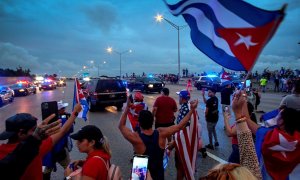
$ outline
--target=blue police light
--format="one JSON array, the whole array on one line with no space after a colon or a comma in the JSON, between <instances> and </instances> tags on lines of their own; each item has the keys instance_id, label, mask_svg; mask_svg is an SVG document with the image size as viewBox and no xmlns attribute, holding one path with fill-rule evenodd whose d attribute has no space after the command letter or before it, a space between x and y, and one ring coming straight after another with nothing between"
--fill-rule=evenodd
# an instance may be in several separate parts
<instances>
[{"instance_id":1,"label":"blue police light","mask_svg":"<svg viewBox=\"0 0 300 180\"><path fill-rule=\"evenodd\" d=\"M217 75L213 74L208 74L207 77L219 77Z\"/></svg>"},{"instance_id":2,"label":"blue police light","mask_svg":"<svg viewBox=\"0 0 300 180\"><path fill-rule=\"evenodd\" d=\"M148 77L153 78L153 75L151 74L149 74Z\"/></svg>"}]
</instances>

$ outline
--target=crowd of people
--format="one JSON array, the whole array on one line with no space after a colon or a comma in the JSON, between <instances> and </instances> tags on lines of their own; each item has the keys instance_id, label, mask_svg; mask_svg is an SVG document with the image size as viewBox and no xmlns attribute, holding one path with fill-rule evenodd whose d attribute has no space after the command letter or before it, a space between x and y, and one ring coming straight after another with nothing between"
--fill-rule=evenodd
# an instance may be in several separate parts
<instances>
[{"instance_id":1,"label":"crowd of people","mask_svg":"<svg viewBox=\"0 0 300 180\"><path fill-rule=\"evenodd\" d=\"M51 172L55 171L56 163L60 164L65 170L66 179L77 177L84 180L97 179L107 179L112 154L108 141L99 128L93 125L84 126L74 134L72 129L75 120L82 108L79 103L75 106L73 112L69 114L65 112L66 103L59 102L58 107L60 120L49 123L55 116L51 115L37 126L37 118L27 113L16 114L6 120L6 130L0 134L0 140L8 140L6 144L0 145L0 164L1 178L8 179L50 179ZM297 176L300 159L300 121L296 119L300 114L300 81L298 78L293 84L292 94L285 96L279 106L275 122L271 127L259 126L253 112L257 107L257 97L255 89L233 91L229 84L221 92L221 108L224 121L226 134L232 138L232 151L227 164L220 164L210 170L207 174L199 179L277 179L286 179L295 172ZM170 92L168 88L164 88L154 103L152 112L148 110L147 105L143 100L143 95L139 92L134 92L133 97L129 96L120 119L118 127L124 138L132 144L134 154L148 156L148 170L147 179L164 179L164 156L175 148L175 164L177 172L177 179L184 179L186 175L183 166L184 159L179 155L178 148L173 135L183 129L190 126L192 116L198 105L198 98L191 100L189 89L178 92L179 109L175 100L169 96ZM202 145L202 138L199 132L198 150L205 157L205 148L213 150L219 146L216 128L219 118L219 100L215 95L216 89L209 89L206 94L203 89L201 98L206 105L205 112L205 118L209 141L207 145ZM87 155L86 160L70 160L69 153L72 147L69 137L75 140L79 151ZM126 127L126 121L129 116L135 123L131 123L131 127ZM234 124L230 125L229 120L233 115L236 120ZM42 166L47 167L42 173ZM18 167L17 171L13 166ZM178 111L177 117L174 115Z\"/></svg>"}]
</instances>

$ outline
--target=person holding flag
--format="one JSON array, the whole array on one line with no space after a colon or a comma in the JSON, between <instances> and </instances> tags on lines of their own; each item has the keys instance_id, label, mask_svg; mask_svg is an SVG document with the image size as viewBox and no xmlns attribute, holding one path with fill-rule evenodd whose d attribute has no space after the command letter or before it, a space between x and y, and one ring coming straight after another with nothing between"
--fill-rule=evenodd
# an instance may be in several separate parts
<instances>
[{"instance_id":1,"label":"person holding flag","mask_svg":"<svg viewBox=\"0 0 300 180\"><path fill-rule=\"evenodd\" d=\"M300 121L298 121L294 118L300 116L300 112L292 108L284 108L280 110L275 120L276 122L275 126L269 127L260 127L251 120L247 112L246 94L242 91L235 95L232 106L237 122L237 131L241 160L241 164L249 168L254 175L259 175L261 168L261 172L263 179L269 179L271 178L276 180L295 179L299 178L300 170ZM254 149L252 149L253 142L250 130L254 133L256 133L256 154ZM256 160L260 163L260 169L255 164Z\"/></svg>"},{"instance_id":2,"label":"person holding flag","mask_svg":"<svg viewBox=\"0 0 300 180\"><path fill-rule=\"evenodd\" d=\"M149 156L149 162L148 167L152 178L162 180L164 179L164 171L163 162L164 150L166 146L167 138L184 128L186 124L190 119L196 108L197 108L198 102L197 100L191 101L190 106L191 109L187 115L183 119L179 124L168 127L162 127L155 129L152 128L154 120L152 113L150 111L144 110L141 111L138 118L141 130L140 132L133 132L128 128L126 126L126 121L130 106L130 101L128 98L127 104L124 110L120 119L119 125L119 129L124 137L133 145L134 151L138 154L145 155ZM193 160L186 159L185 163L190 165L191 172L195 164L194 160L197 159L195 155ZM194 126L193 130L195 130L191 134L191 139L197 140L197 126ZM197 143L194 151L197 152ZM192 145L196 145L193 142ZM195 113L193 116L195 117Z\"/></svg>"},{"instance_id":3,"label":"person holding flag","mask_svg":"<svg viewBox=\"0 0 300 180\"><path fill-rule=\"evenodd\" d=\"M74 90L73 103L73 111L76 104L80 103L80 104L82 108L83 109L79 112L77 117L80 118L84 119L86 122L87 118L87 113L89 110L88 104L86 99L84 95L79 82L77 78L75 78Z\"/></svg>"},{"instance_id":4,"label":"person holding flag","mask_svg":"<svg viewBox=\"0 0 300 180\"><path fill-rule=\"evenodd\" d=\"M141 92L137 91L138 92L135 92L132 98L133 101L132 102L130 106L130 110L128 114L128 118L130 122L132 130L135 131L137 131L139 129L139 125L138 120L139 114L141 110L148 110L148 108L147 104L143 102L144 98L144 97Z\"/></svg>"}]
</instances>

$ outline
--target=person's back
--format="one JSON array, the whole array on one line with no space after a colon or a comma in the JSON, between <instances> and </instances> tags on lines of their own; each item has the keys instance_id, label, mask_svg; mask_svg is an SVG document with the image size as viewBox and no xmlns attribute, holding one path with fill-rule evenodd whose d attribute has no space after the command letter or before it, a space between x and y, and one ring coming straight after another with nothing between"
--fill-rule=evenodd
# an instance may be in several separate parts
<instances>
[{"instance_id":1,"label":"person's back","mask_svg":"<svg viewBox=\"0 0 300 180\"><path fill-rule=\"evenodd\" d=\"M288 95L283 98L280 104L280 107L284 106L286 107L295 109L299 111L300 109L300 80L296 80L294 84L293 90L293 94Z\"/></svg>"},{"instance_id":2,"label":"person's back","mask_svg":"<svg viewBox=\"0 0 300 180\"><path fill-rule=\"evenodd\" d=\"M152 135L148 135L144 134L141 132L139 132L139 135L146 147L146 151L142 154L145 155L147 155L149 157L148 168L149 169L151 173L151 177L154 179L164 179L164 174L163 161L164 149L161 149L159 145L159 132L156 130L154 130Z\"/></svg>"},{"instance_id":3,"label":"person's back","mask_svg":"<svg viewBox=\"0 0 300 180\"><path fill-rule=\"evenodd\" d=\"M175 118L174 114L177 110L177 105L174 99L170 97L169 96L169 89L167 88L163 88L162 91L162 95L157 98L154 103L152 112L154 117L155 117L155 128L162 127L168 127L175 124L174 123Z\"/></svg>"}]
</instances>

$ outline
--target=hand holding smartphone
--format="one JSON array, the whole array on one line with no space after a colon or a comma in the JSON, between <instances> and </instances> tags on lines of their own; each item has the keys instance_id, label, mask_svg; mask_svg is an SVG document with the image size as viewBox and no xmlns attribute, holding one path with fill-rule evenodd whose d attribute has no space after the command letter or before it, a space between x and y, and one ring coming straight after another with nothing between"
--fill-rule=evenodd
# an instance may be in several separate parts
<instances>
[{"instance_id":1,"label":"hand holding smartphone","mask_svg":"<svg viewBox=\"0 0 300 180\"><path fill-rule=\"evenodd\" d=\"M140 155L135 155L133 159L133 163L131 176L131 180L146 180L147 176L148 168L148 156Z\"/></svg>"},{"instance_id":2,"label":"hand holding smartphone","mask_svg":"<svg viewBox=\"0 0 300 180\"><path fill-rule=\"evenodd\" d=\"M41 105L42 117L43 121L45 119L52 114L55 114L55 117L49 121L49 124L59 119L58 116L58 108L57 101L51 101L49 102L42 102Z\"/></svg>"}]
</instances>

